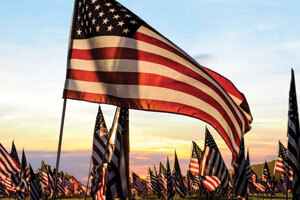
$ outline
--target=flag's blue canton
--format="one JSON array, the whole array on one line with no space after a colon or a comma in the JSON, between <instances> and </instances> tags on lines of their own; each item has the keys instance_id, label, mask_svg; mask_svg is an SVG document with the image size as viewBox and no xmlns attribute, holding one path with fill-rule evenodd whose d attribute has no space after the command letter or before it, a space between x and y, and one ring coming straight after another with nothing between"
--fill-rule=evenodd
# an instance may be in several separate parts
<instances>
[{"instance_id":1,"label":"flag's blue canton","mask_svg":"<svg viewBox=\"0 0 300 200\"><path fill-rule=\"evenodd\" d=\"M215 151L219 152L219 150L212 136L208 130L206 128L206 133L205 146L209 146L209 147L214 149Z\"/></svg>"},{"instance_id":2,"label":"flag's blue canton","mask_svg":"<svg viewBox=\"0 0 300 200\"><path fill-rule=\"evenodd\" d=\"M280 157L286 162L288 162L287 151L287 150L280 141L279 144L279 157Z\"/></svg>"},{"instance_id":3,"label":"flag's blue canton","mask_svg":"<svg viewBox=\"0 0 300 200\"><path fill-rule=\"evenodd\" d=\"M131 37L142 24L144 23L141 19L126 8L117 2L113 0L78 0L76 13L75 20L75 24L73 36L74 39L84 39L97 36L106 35L115 35L120 36Z\"/></svg>"},{"instance_id":4,"label":"flag's blue canton","mask_svg":"<svg viewBox=\"0 0 300 200\"><path fill-rule=\"evenodd\" d=\"M104 129L104 131L107 131L107 129L104 119L102 112L100 107L99 107L96 119L95 128L95 132L100 130L100 128Z\"/></svg>"},{"instance_id":5,"label":"flag's blue canton","mask_svg":"<svg viewBox=\"0 0 300 200\"><path fill-rule=\"evenodd\" d=\"M192 141L193 145L192 158L197 158L198 160L198 162L200 162L202 154L202 152L198 145L193 141L193 143Z\"/></svg>"}]
</instances>

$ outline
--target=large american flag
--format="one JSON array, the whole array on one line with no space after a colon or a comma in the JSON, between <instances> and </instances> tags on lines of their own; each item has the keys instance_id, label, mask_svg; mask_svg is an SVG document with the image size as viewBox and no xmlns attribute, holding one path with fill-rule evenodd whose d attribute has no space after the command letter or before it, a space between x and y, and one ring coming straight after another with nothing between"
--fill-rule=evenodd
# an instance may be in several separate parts
<instances>
[{"instance_id":1,"label":"large american flag","mask_svg":"<svg viewBox=\"0 0 300 200\"><path fill-rule=\"evenodd\" d=\"M74 9L72 30L71 34L68 65L63 97L72 99L117 105L126 108L167 112L185 115L200 119L212 125L220 134L223 138L235 157L237 157L242 136L250 127L250 123L245 114L221 85L198 63L186 53L147 24L140 18L116 1L112 0L77 0Z\"/></svg>"},{"instance_id":2,"label":"large american flag","mask_svg":"<svg viewBox=\"0 0 300 200\"><path fill-rule=\"evenodd\" d=\"M293 182L293 194L298 195L300 195L300 134L299 121L298 110L297 101L296 90L294 72L292 69L290 88L289 95L289 102L288 123L288 144L287 153L289 160L289 164L292 168L294 173Z\"/></svg>"},{"instance_id":3,"label":"large american flag","mask_svg":"<svg viewBox=\"0 0 300 200\"><path fill-rule=\"evenodd\" d=\"M205 142L205 147L202 154L203 154L201 159L200 166L200 175L203 176L215 176L219 178L221 182L221 185L223 189L227 189L229 182L229 173L224 161L218 148L217 145L214 140L208 129L206 129Z\"/></svg>"}]
</instances>

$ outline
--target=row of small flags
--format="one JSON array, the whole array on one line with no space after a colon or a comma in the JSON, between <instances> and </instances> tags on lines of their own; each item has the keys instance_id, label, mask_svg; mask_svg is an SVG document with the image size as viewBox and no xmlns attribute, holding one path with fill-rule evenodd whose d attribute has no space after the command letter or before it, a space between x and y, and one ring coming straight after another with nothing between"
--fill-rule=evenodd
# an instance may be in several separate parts
<instances>
[{"instance_id":1,"label":"row of small flags","mask_svg":"<svg viewBox=\"0 0 300 200\"><path fill-rule=\"evenodd\" d=\"M206 136L206 141L209 139L210 143L207 141L203 152L195 142L192 143L193 147L192 154L187 174L183 176L180 169L176 152L175 151L174 167L172 173L170 170L169 159L167 156L166 168L160 161L158 174L155 165L152 170L149 166L147 178L145 179L142 178L133 171L130 177L131 195L134 196L154 195L161 199L166 197L171 200L176 193L182 198L188 195L202 195L208 193L212 193L225 196L229 198L234 194L241 199L245 199L247 195L252 196L254 193L259 194L268 194L273 195L276 193L284 193L291 192L293 180L293 170L287 163L282 155L286 155L287 149L279 141L279 152L274 169L274 176L276 171L280 174L280 178L276 181L275 176L272 177L267 163L266 161L263 168L262 177L259 178L255 172L251 169L250 162L249 151L247 151L247 155L245 161L243 174L239 173L240 167L234 167L235 170L230 179L229 172L226 167L222 173L218 173L218 168L220 168L218 162L211 162L210 166L204 165L208 163L204 154L207 148L217 148L211 135L207 129ZM211 157L210 160L222 160L220 163L224 162L221 156L219 158ZM245 177L245 190L242 182L238 181ZM206 171L202 169L206 167ZM223 179L225 175L227 179Z\"/></svg>"},{"instance_id":2,"label":"row of small flags","mask_svg":"<svg viewBox=\"0 0 300 200\"><path fill-rule=\"evenodd\" d=\"M37 200L43 197L48 198L53 195L55 168L53 171L50 166L46 164L42 160L41 168L36 169L36 174L33 170L30 164L27 163L27 161L24 149L23 149L21 162L20 162L15 145L13 140L12 144L11 153L9 153L0 143L0 195L11 198L20 199L24 199L30 196L30 199ZM59 175L57 187L57 191L56 196L65 196L69 197L75 195L82 195L86 192L86 187L84 186L72 176L59 170Z\"/></svg>"}]
</instances>

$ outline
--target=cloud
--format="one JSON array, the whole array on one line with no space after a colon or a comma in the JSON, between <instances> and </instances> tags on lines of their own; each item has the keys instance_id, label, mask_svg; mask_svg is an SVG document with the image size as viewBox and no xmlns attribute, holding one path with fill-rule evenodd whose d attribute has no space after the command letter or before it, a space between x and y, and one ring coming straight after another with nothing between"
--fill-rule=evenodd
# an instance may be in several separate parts
<instances>
[{"instance_id":1,"label":"cloud","mask_svg":"<svg viewBox=\"0 0 300 200\"><path fill-rule=\"evenodd\" d=\"M292 41L279 44L278 45L279 48L294 50L299 50L300 48L300 40L294 40L296 41Z\"/></svg>"},{"instance_id":2,"label":"cloud","mask_svg":"<svg viewBox=\"0 0 300 200\"><path fill-rule=\"evenodd\" d=\"M195 55L192 57L196 60L208 59L212 59L213 57L213 55L211 54L197 54L199 55Z\"/></svg>"}]
</instances>

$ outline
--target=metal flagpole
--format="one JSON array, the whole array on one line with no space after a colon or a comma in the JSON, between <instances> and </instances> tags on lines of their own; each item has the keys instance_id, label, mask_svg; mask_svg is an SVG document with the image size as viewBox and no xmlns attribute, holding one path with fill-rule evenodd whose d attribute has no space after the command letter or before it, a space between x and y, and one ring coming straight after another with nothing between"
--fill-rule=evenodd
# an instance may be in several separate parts
<instances>
[{"instance_id":1,"label":"metal flagpole","mask_svg":"<svg viewBox=\"0 0 300 200\"><path fill-rule=\"evenodd\" d=\"M87 195L89 183L91 169L92 161L92 156L91 156L89 168L88 179L86 187L85 200L87 199Z\"/></svg>"},{"instance_id":2,"label":"metal flagpole","mask_svg":"<svg viewBox=\"0 0 300 200\"><path fill-rule=\"evenodd\" d=\"M56 192L57 181L58 175L59 166L60 158L61 148L63 132L64 123L66 107L67 100L65 97L63 104L62 116L61 121L60 131L58 147L56 163L55 178L53 193L52 200L55 200Z\"/></svg>"}]
</instances>

